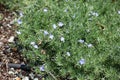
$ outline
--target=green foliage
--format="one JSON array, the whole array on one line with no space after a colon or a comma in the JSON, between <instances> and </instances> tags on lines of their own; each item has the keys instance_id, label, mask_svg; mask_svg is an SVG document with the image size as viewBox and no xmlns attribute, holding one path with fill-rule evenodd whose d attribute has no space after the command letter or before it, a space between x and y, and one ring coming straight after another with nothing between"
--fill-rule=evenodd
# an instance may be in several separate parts
<instances>
[{"instance_id":1,"label":"green foliage","mask_svg":"<svg viewBox=\"0 0 120 80\"><path fill-rule=\"evenodd\" d=\"M26 4L23 4L23 0L0 0L0 3L6 6L8 9L13 10L17 10L22 6Z\"/></svg>"},{"instance_id":2,"label":"green foliage","mask_svg":"<svg viewBox=\"0 0 120 80\"><path fill-rule=\"evenodd\" d=\"M99 1L95 0L44 0L36 0L34 1L30 1L22 2L27 5L23 8L21 8L24 14L24 16L20 19L22 20L22 24L20 24L19 31L22 33L18 35L19 37L20 43L22 46L22 50L23 54L27 57L32 65L44 65L44 67L45 71L39 71L39 69L36 69L36 72L38 72L43 75L47 74L49 76L45 79L51 80L49 78L50 76L54 78L55 79L59 79L66 80L64 79L81 80L119 80L120 78L120 59L119 55L120 51L120 33L119 22L120 14L118 14L119 6L120 1L112 3L111 0L103 0Z\"/></svg>"}]
</instances>

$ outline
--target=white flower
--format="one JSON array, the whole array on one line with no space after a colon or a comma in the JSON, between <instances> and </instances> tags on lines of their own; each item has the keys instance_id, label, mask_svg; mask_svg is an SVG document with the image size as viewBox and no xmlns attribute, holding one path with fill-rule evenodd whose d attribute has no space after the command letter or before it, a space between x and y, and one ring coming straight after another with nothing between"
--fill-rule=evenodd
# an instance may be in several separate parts
<instances>
[{"instance_id":1,"label":"white flower","mask_svg":"<svg viewBox=\"0 0 120 80\"><path fill-rule=\"evenodd\" d=\"M38 45L33 45L34 48L38 49Z\"/></svg>"},{"instance_id":2,"label":"white flower","mask_svg":"<svg viewBox=\"0 0 120 80\"><path fill-rule=\"evenodd\" d=\"M56 24L53 24L53 28L56 29L57 28Z\"/></svg>"},{"instance_id":3,"label":"white flower","mask_svg":"<svg viewBox=\"0 0 120 80\"><path fill-rule=\"evenodd\" d=\"M50 34L49 38L52 39L54 38L54 36Z\"/></svg>"},{"instance_id":4,"label":"white flower","mask_svg":"<svg viewBox=\"0 0 120 80\"><path fill-rule=\"evenodd\" d=\"M93 45L91 44L86 45L90 48L91 47L93 47Z\"/></svg>"},{"instance_id":5,"label":"white flower","mask_svg":"<svg viewBox=\"0 0 120 80\"><path fill-rule=\"evenodd\" d=\"M120 11L118 11L118 14L120 14Z\"/></svg>"},{"instance_id":6,"label":"white flower","mask_svg":"<svg viewBox=\"0 0 120 80\"><path fill-rule=\"evenodd\" d=\"M21 20L17 20L18 24L22 24L22 21Z\"/></svg>"},{"instance_id":7,"label":"white flower","mask_svg":"<svg viewBox=\"0 0 120 80\"><path fill-rule=\"evenodd\" d=\"M22 33L20 31L16 31L16 32L18 35Z\"/></svg>"},{"instance_id":8,"label":"white flower","mask_svg":"<svg viewBox=\"0 0 120 80\"><path fill-rule=\"evenodd\" d=\"M44 31L44 35L48 35L49 33L46 31Z\"/></svg>"},{"instance_id":9,"label":"white flower","mask_svg":"<svg viewBox=\"0 0 120 80\"><path fill-rule=\"evenodd\" d=\"M66 56L70 56L70 52L65 53L68 55Z\"/></svg>"},{"instance_id":10,"label":"white flower","mask_svg":"<svg viewBox=\"0 0 120 80\"><path fill-rule=\"evenodd\" d=\"M63 27L61 26L65 25L61 22L59 22L58 25L59 27Z\"/></svg>"},{"instance_id":11,"label":"white flower","mask_svg":"<svg viewBox=\"0 0 120 80\"><path fill-rule=\"evenodd\" d=\"M48 10L46 8L42 11L47 12Z\"/></svg>"},{"instance_id":12,"label":"white flower","mask_svg":"<svg viewBox=\"0 0 120 80\"><path fill-rule=\"evenodd\" d=\"M62 37L59 39L63 42L65 42L65 41L64 37Z\"/></svg>"},{"instance_id":13,"label":"white flower","mask_svg":"<svg viewBox=\"0 0 120 80\"><path fill-rule=\"evenodd\" d=\"M35 42L32 42L29 44L34 45L35 45Z\"/></svg>"},{"instance_id":14,"label":"white flower","mask_svg":"<svg viewBox=\"0 0 120 80\"><path fill-rule=\"evenodd\" d=\"M77 42L84 43L84 40L80 39L81 40L77 40L79 41Z\"/></svg>"}]
</instances>

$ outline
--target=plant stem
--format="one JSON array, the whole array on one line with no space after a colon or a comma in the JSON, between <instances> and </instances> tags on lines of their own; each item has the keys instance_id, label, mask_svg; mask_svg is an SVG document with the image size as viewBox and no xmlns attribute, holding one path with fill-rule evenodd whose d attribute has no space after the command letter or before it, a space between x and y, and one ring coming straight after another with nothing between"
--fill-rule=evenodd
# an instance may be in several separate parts
<instances>
[{"instance_id":1,"label":"plant stem","mask_svg":"<svg viewBox=\"0 0 120 80\"><path fill-rule=\"evenodd\" d=\"M50 72L48 72L53 79L56 80L58 79Z\"/></svg>"}]
</instances>

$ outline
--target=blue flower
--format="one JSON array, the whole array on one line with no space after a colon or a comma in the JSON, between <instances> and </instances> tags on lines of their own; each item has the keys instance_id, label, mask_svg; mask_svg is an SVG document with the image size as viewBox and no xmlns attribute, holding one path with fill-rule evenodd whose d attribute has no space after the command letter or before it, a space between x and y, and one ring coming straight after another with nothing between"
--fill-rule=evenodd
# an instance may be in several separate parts
<instances>
[{"instance_id":1,"label":"blue flower","mask_svg":"<svg viewBox=\"0 0 120 80\"><path fill-rule=\"evenodd\" d=\"M63 37L62 37L59 39L63 42L65 42L65 38Z\"/></svg>"},{"instance_id":2,"label":"blue flower","mask_svg":"<svg viewBox=\"0 0 120 80\"><path fill-rule=\"evenodd\" d=\"M44 35L48 35L49 33L46 31L44 31Z\"/></svg>"},{"instance_id":3,"label":"blue flower","mask_svg":"<svg viewBox=\"0 0 120 80\"><path fill-rule=\"evenodd\" d=\"M19 13L20 17L23 17L23 13L21 12Z\"/></svg>"},{"instance_id":4,"label":"blue flower","mask_svg":"<svg viewBox=\"0 0 120 80\"><path fill-rule=\"evenodd\" d=\"M49 37L51 39L53 39L54 37L51 33Z\"/></svg>"},{"instance_id":5,"label":"blue flower","mask_svg":"<svg viewBox=\"0 0 120 80\"><path fill-rule=\"evenodd\" d=\"M80 61L79 59L79 63L82 65L85 64L85 59L81 59Z\"/></svg>"},{"instance_id":6,"label":"blue flower","mask_svg":"<svg viewBox=\"0 0 120 80\"><path fill-rule=\"evenodd\" d=\"M90 48L91 47L93 47L93 45L91 44L86 45Z\"/></svg>"},{"instance_id":7,"label":"blue flower","mask_svg":"<svg viewBox=\"0 0 120 80\"><path fill-rule=\"evenodd\" d=\"M49 11L45 8L45 9L42 10L45 12Z\"/></svg>"},{"instance_id":8,"label":"blue flower","mask_svg":"<svg viewBox=\"0 0 120 80\"><path fill-rule=\"evenodd\" d=\"M80 39L81 40L77 40L79 41L77 42L84 43L84 40Z\"/></svg>"},{"instance_id":9,"label":"blue flower","mask_svg":"<svg viewBox=\"0 0 120 80\"><path fill-rule=\"evenodd\" d=\"M44 65L43 65L40 67L40 71L45 71Z\"/></svg>"},{"instance_id":10,"label":"blue flower","mask_svg":"<svg viewBox=\"0 0 120 80\"><path fill-rule=\"evenodd\" d=\"M38 45L33 45L34 48L38 49Z\"/></svg>"},{"instance_id":11,"label":"blue flower","mask_svg":"<svg viewBox=\"0 0 120 80\"><path fill-rule=\"evenodd\" d=\"M56 24L53 24L53 28L56 29L57 28Z\"/></svg>"},{"instance_id":12,"label":"blue flower","mask_svg":"<svg viewBox=\"0 0 120 80\"><path fill-rule=\"evenodd\" d=\"M22 24L22 21L21 20L17 20L18 24Z\"/></svg>"},{"instance_id":13,"label":"blue flower","mask_svg":"<svg viewBox=\"0 0 120 80\"><path fill-rule=\"evenodd\" d=\"M63 27L61 26L65 25L61 22L59 22L58 25L59 27Z\"/></svg>"}]
</instances>

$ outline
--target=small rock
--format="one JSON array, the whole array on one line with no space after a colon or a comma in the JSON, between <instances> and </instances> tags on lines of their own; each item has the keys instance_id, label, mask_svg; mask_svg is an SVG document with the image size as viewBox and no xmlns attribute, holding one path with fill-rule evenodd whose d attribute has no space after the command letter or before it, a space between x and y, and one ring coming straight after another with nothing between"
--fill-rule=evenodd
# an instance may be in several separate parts
<instances>
[{"instance_id":1,"label":"small rock","mask_svg":"<svg viewBox=\"0 0 120 80\"><path fill-rule=\"evenodd\" d=\"M9 24L6 25L11 28L12 26Z\"/></svg>"},{"instance_id":2,"label":"small rock","mask_svg":"<svg viewBox=\"0 0 120 80\"><path fill-rule=\"evenodd\" d=\"M15 70L14 74L15 72L15 75L18 75L19 74L17 70Z\"/></svg>"},{"instance_id":3,"label":"small rock","mask_svg":"<svg viewBox=\"0 0 120 80\"><path fill-rule=\"evenodd\" d=\"M22 80L29 80L29 77L26 76L25 78L24 76Z\"/></svg>"},{"instance_id":4,"label":"small rock","mask_svg":"<svg viewBox=\"0 0 120 80\"><path fill-rule=\"evenodd\" d=\"M3 45L3 42L0 42L0 47L4 46Z\"/></svg>"},{"instance_id":5,"label":"small rock","mask_svg":"<svg viewBox=\"0 0 120 80\"><path fill-rule=\"evenodd\" d=\"M34 79L34 76L36 76L32 73L29 74L29 75L31 79Z\"/></svg>"},{"instance_id":6,"label":"small rock","mask_svg":"<svg viewBox=\"0 0 120 80\"><path fill-rule=\"evenodd\" d=\"M34 78L34 80L40 80L38 78Z\"/></svg>"},{"instance_id":7,"label":"small rock","mask_svg":"<svg viewBox=\"0 0 120 80\"><path fill-rule=\"evenodd\" d=\"M8 42L13 43L14 42L14 38L16 37L12 36L8 39Z\"/></svg>"},{"instance_id":8,"label":"small rock","mask_svg":"<svg viewBox=\"0 0 120 80\"><path fill-rule=\"evenodd\" d=\"M13 20L14 21L10 21L10 24L14 24L15 21Z\"/></svg>"},{"instance_id":9,"label":"small rock","mask_svg":"<svg viewBox=\"0 0 120 80\"><path fill-rule=\"evenodd\" d=\"M10 68L11 71L14 71L14 68Z\"/></svg>"},{"instance_id":10,"label":"small rock","mask_svg":"<svg viewBox=\"0 0 120 80\"><path fill-rule=\"evenodd\" d=\"M13 71L9 71L8 74L13 74L14 76L14 72Z\"/></svg>"}]
</instances>

